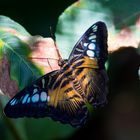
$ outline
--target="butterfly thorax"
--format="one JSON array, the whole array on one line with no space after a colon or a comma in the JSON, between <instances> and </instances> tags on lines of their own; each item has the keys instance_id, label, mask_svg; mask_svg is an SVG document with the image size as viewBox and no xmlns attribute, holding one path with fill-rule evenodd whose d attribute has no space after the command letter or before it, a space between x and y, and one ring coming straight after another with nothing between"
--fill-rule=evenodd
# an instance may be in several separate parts
<instances>
[{"instance_id":1,"label":"butterfly thorax","mask_svg":"<svg viewBox=\"0 0 140 140\"><path fill-rule=\"evenodd\" d=\"M67 61L69 60L65 59L59 59L58 62L58 64L61 68L65 66L66 64L67 66Z\"/></svg>"}]
</instances>

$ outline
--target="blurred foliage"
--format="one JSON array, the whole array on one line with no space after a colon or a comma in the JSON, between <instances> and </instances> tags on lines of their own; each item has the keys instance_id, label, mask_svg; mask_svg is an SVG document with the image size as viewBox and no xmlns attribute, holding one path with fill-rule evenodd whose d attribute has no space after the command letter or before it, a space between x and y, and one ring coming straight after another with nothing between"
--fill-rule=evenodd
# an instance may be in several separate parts
<instances>
[{"instance_id":1,"label":"blurred foliage","mask_svg":"<svg viewBox=\"0 0 140 140\"><path fill-rule=\"evenodd\" d=\"M32 36L20 25L8 17L4 16L0 16L0 76L1 74L0 81L0 90L6 95L13 97L17 92L25 87L31 83L36 79L42 75L46 73L59 68L58 65L58 58L55 45L53 39L49 38L44 38L40 36ZM50 58L52 59L54 60L50 60Z\"/></svg>"},{"instance_id":2,"label":"blurred foliage","mask_svg":"<svg viewBox=\"0 0 140 140\"><path fill-rule=\"evenodd\" d=\"M26 86L30 84L29 83L41 75L37 68L29 61L28 61L27 57L30 55L31 49L30 51L28 46L27 48L27 44L26 44L20 40L20 39L15 36L14 36L11 34L3 32L0 32L0 36L2 44L0 47L1 50L0 51L2 52L0 57L2 57L2 59L5 55L10 64L10 73L11 79L16 81L17 82L20 89L22 89Z\"/></svg>"},{"instance_id":3,"label":"blurred foliage","mask_svg":"<svg viewBox=\"0 0 140 140\"><path fill-rule=\"evenodd\" d=\"M31 52L31 50L28 44L24 41L19 38L19 36L23 35L30 36L28 32L20 25L9 18L4 16L0 16L0 56L1 60L5 58L8 59L10 66L10 77L11 79L16 81L18 85L19 89L23 89L25 86L30 85L28 84L38 78L41 74L41 72L30 62L28 58ZM6 77L5 78L6 80Z\"/></svg>"},{"instance_id":4,"label":"blurred foliage","mask_svg":"<svg viewBox=\"0 0 140 140\"><path fill-rule=\"evenodd\" d=\"M58 45L60 52L63 58L67 59L72 49L78 40L87 29L94 23L98 21L104 21L106 24L108 28L109 26L108 30L112 30L114 31L113 23L112 19L113 19L111 12L109 9L104 7L101 2L96 1L86 0L82 0L75 3L69 7L63 12L59 18L56 31L56 41Z\"/></svg>"},{"instance_id":5,"label":"blurred foliage","mask_svg":"<svg viewBox=\"0 0 140 140\"><path fill-rule=\"evenodd\" d=\"M24 28L25 27L23 27L18 23L5 16L0 16L0 31L9 30L10 32L10 29L13 30L13 34L15 32L16 33L17 32L23 35L31 36L30 35Z\"/></svg>"},{"instance_id":6,"label":"blurred foliage","mask_svg":"<svg viewBox=\"0 0 140 140\"><path fill-rule=\"evenodd\" d=\"M134 47L138 47L138 43L140 42L140 26L139 22L140 10L138 6L130 0L125 0L120 2L119 0L114 1L110 0L103 1L93 0L80 0L67 8L61 15L59 18L56 30L56 41L58 45L61 55L66 59L69 55L72 49L78 40L87 29L88 28L94 23L98 21L102 21L106 23L108 30L108 44L109 46L108 51L113 51L117 50L120 46L126 46L133 45ZM132 8L132 12L130 9L129 11L131 3L132 5L133 3L135 7ZM137 5L138 3L140 4L137 0Z\"/></svg>"},{"instance_id":7,"label":"blurred foliage","mask_svg":"<svg viewBox=\"0 0 140 140\"><path fill-rule=\"evenodd\" d=\"M109 56L108 67L107 65L110 81L110 93L108 97L109 101L107 106L94 112L96 115L83 127L77 130L68 125L64 125L53 121L47 118L41 119L9 119L4 116L2 110L4 106L8 100L7 97L0 96L0 132L1 134L0 139L5 140L39 140L37 139L45 140L76 139L80 139L86 137L87 140L93 139L98 140L105 140L119 138L116 140L124 139L129 136L130 140L139 140L140 138L139 134L140 122L138 118L140 113L139 108L140 108L139 101L140 98L138 74L139 63L139 56L136 52L140 49L130 48L126 48L113 53ZM136 28L136 22L139 16L140 12L140 1L136 0L133 1L129 0L115 0L117 1L109 0L81 0L66 9L59 18L57 26L56 35L57 43L63 58L67 58L73 47L79 38L88 27L95 22L99 20L104 21L107 25L109 33L109 40L114 40L113 36L117 34L122 29L125 27L130 27L136 36L140 37L140 32ZM21 26L5 17L1 17L0 27L0 38L3 38L0 41L0 57L2 58L4 53L12 64L11 69L11 78L19 77L16 80L20 87L20 88L24 87L32 76L32 72L31 71L35 69L34 75L36 76L40 75L40 71L33 65L27 61L26 56L30 54L30 49L29 45L22 37L25 36L30 36L30 34ZM15 32L5 33L7 27L14 29ZM127 120L126 123L133 129L127 130L125 127L125 120ZM19 76L17 71L20 67L23 73ZM130 118L126 119L128 116L132 116ZM21 37L20 38L17 37L17 35ZM123 132L119 132L120 129ZM130 137L134 135L136 137ZM130 69L134 67L134 69Z\"/></svg>"}]
</instances>

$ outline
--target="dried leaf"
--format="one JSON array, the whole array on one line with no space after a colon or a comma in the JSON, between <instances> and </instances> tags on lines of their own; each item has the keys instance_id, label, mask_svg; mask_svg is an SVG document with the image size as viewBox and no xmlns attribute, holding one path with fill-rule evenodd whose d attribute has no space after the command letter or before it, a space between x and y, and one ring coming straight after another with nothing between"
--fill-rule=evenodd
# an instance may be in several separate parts
<instances>
[{"instance_id":1,"label":"dried leaf","mask_svg":"<svg viewBox=\"0 0 140 140\"><path fill-rule=\"evenodd\" d=\"M58 61L59 57L57 52L55 44L52 38L38 38L40 39L36 39L36 40L32 46L29 46L32 48L32 52L30 56L30 58L34 64L35 64L40 67L43 71L43 73L47 73L60 68L58 65Z\"/></svg>"}]
</instances>

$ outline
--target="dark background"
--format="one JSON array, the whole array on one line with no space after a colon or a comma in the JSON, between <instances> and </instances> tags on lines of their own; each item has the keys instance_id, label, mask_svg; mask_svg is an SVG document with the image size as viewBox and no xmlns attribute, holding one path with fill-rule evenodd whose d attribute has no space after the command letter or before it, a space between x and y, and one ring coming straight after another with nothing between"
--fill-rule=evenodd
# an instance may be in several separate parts
<instances>
[{"instance_id":1,"label":"dark background","mask_svg":"<svg viewBox=\"0 0 140 140\"><path fill-rule=\"evenodd\" d=\"M49 36L50 34L50 26L52 27L54 32L55 32L55 26L57 23L58 18L61 13L69 6L74 2L77 0L38 0L40 1L34 0L23 1L17 0L10 0L8 1L1 1L0 4L0 15L4 15L9 17L17 22L23 26L30 34L35 35L41 35L45 37Z\"/></svg>"}]
</instances>

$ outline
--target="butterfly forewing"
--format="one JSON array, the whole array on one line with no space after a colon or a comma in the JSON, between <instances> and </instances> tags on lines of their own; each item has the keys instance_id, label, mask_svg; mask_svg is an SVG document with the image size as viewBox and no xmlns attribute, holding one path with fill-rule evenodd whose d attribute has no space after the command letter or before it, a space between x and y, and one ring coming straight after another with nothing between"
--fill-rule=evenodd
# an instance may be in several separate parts
<instances>
[{"instance_id":1,"label":"butterfly forewing","mask_svg":"<svg viewBox=\"0 0 140 140\"><path fill-rule=\"evenodd\" d=\"M102 22L98 22L94 24L93 24L83 35L76 44L73 49L68 60L69 60L70 63L73 63L75 60L80 59L83 57L87 57L94 60L91 62L90 60L89 64L92 63L97 63L98 67L103 68L104 68L104 64L107 58L108 53L107 50L107 30L106 25Z\"/></svg>"},{"instance_id":2,"label":"butterfly forewing","mask_svg":"<svg viewBox=\"0 0 140 140\"><path fill-rule=\"evenodd\" d=\"M13 98L12 98L6 106L4 111L5 111L6 116L14 118L21 117L32 117L36 118L48 116L55 120L59 121L63 123L69 123L73 126L78 126L82 124L86 120L87 114L87 110L83 100L81 96L72 88L72 84L74 84L68 78L64 78L60 80L59 76L62 77L60 76L66 77L64 72L63 74L59 71L54 71L42 77L32 84L31 86L27 87L20 92ZM66 81L67 86L64 86Z\"/></svg>"},{"instance_id":3,"label":"butterfly forewing","mask_svg":"<svg viewBox=\"0 0 140 140\"><path fill-rule=\"evenodd\" d=\"M49 99L48 88L47 88L49 83L52 76L52 75L55 76L57 75L57 71L55 71L40 78L31 85L22 90L11 99L6 106L4 111L6 115L13 118L20 117L25 117L23 116L32 117L42 117L46 115L45 113L46 107L49 101Z\"/></svg>"}]
</instances>

